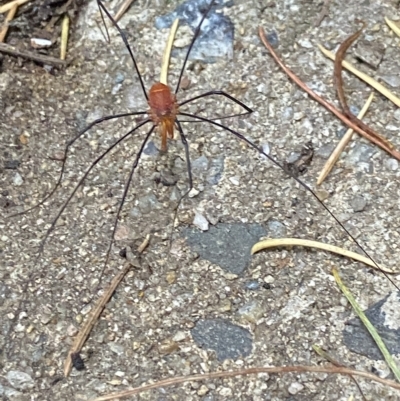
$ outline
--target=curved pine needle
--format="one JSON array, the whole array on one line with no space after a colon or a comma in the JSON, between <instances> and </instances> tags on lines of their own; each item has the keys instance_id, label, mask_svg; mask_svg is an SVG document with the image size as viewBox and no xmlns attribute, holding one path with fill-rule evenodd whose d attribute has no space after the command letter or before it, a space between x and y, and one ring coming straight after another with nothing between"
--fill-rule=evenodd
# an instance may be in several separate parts
<instances>
[{"instance_id":1,"label":"curved pine needle","mask_svg":"<svg viewBox=\"0 0 400 401\"><path fill-rule=\"evenodd\" d=\"M166 47L164 51L162 62L162 65L160 77L160 82L166 85L167 85L168 76L168 72L170 57L171 52L176 33L179 24L179 20L177 17L173 23L171 27Z\"/></svg>"},{"instance_id":2,"label":"curved pine needle","mask_svg":"<svg viewBox=\"0 0 400 401\"><path fill-rule=\"evenodd\" d=\"M357 253L335 246L315 241L293 238L282 238L278 239L269 239L261 241L257 243L252 247L251 252L252 255L262 250L275 247L290 246L300 246L314 248L338 254L342 256L356 260L376 269L376 265L369 259ZM387 273L396 273L392 270L387 268L380 265L381 270Z\"/></svg>"},{"instance_id":3,"label":"curved pine needle","mask_svg":"<svg viewBox=\"0 0 400 401\"><path fill-rule=\"evenodd\" d=\"M300 365L295 366L271 367L259 367L249 368L233 371L207 373L188 376L184 376L172 377L149 384L127 390L98 397L91 401L109 401L131 396L137 394L153 389L170 386L192 381L197 381L240 376L263 373L274 374L293 372L323 373L336 374L353 375L366 378L375 382L400 390L400 384L392 380L384 379L369 372L365 372L343 367L308 366Z\"/></svg>"},{"instance_id":4,"label":"curved pine needle","mask_svg":"<svg viewBox=\"0 0 400 401\"><path fill-rule=\"evenodd\" d=\"M336 269L333 269L332 272L336 282L342 292L345 296L364 325L373 338L376 344L380 350L386 362L396 378L400 383L400 371L394 360L388 350L382 339L375 328L361 309L354 297L343 283Z\"/></svg>"},{"instance_id":5,"label":"curved pine needle","mask_svg":"<svg viewBox=\"0 0 400 401\"><path fill-rule=\"evenodd\" d=\"M358 70L350 63L344 60L342 63L343 67L355 75L362 80L375 89L391 101L397 106L400 107L400 99L385 87L381 84L366 74ZM323 45L318 44L319 49L325 56L334 61L336 56L331 52L322 46Z\"/></svg>"},{"instance_id":6,"label":"curved pine needle","mask_svg":"<svg viewBox=\"0 0 400 401\"><path fill-rule=\"evenodd\" d=\"M349 128L336 147L329 157L320 174L317 181L317 185L320 185L331 171L334 165L340 156L346 146L350 141L353 135L354 131L352 128ZM358 119L362 119L367 111L374 97L372 93L371 93L367 101L360 112L357 117Z\"/></svg>"},{"instance_id":7,"label":"curved pine needle","mask_svg":"<svg viewBox=\"0 0 400 401\"><path fill-rule=\"evenodd\" d=\"M385 20L388 26L400 37L400 29L396 24L395 22L391 20L386 17L385 16Z\"/></svg>"}]
</instances>

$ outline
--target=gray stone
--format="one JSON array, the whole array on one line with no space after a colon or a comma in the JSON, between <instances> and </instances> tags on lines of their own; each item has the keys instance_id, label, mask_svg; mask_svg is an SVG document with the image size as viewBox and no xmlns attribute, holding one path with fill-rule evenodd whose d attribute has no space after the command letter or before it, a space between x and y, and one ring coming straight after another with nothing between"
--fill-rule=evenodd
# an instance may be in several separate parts
<instances>
[{"instance_id":1,"label":"gray stone","mask_svg":"<svg viewBox=\"0 0 400 401\"><path fill-rule=\"evenodd\" d=\"M13 178L13 184L16 186L21 186L23 183L23 179L21 175L17 172L16 172Z\"/></svg>"},{"instance_id":2,"label":"gray stone","mask_svg":"<svg viewBox=\"0 0 400 401\"><path fill-rule=\"evenodd\" d=\"M285 237L286 233L286 228L283 224L278 221L274 220L270 220L267 224L267 228L270 236L274 238L280 238Z\"/></svg>"},{"instance_id":3,"label":"gray stone","mask_svg":"<svg viewBox=\"0 0 400 401\"><path fill-rule=\"evenodd\" d=\"M380 301L371 306L364 312L381 337L386 346L391 354L400 354L400 317L398 312L400 311L400 292L393 292ZM369 333L359 318L354 318L347 322L343 331L343 335L344 343L350 350L354 352L375 360L383 360L382 354Z\"/></svg>"},{"instance_id":4,"label":"gray stone","mask_svg":"<svg viewBox=\"0 0 400 401\"><path fill-rule=\"evenodd\" d=\"M360 212L364 210L367 204L367 201L361 196L356 196L351 202L351 207L353 208L354 212Z\"/></svg>"},{"instance_id":5,"label":"gray stone","mask_svg":"<svg viewBox=\"0 0 400 401\"><path fill-rule=\"evenodd\" d=\"M251 256L250 252L251 248L261 237L266 235L266 231L260 224L245 224L241 223L231 224L219 223L203 233L196 229L190 228L186 228L182 230L182 236L186 238L188 245L204 259L216 264L228 272L241 275L251 260Z\"/></svg>"},{"instance_id":6,"label":"gray stone","mask_svg":"<svg viewBox=\"0 0 400 401\"><path fill-rule=\"evenodd\" d=\"M383 75L385 76L381 76L381 79L389 85L396 88L400 86L400 77L396 75Z\"/></svg>"},{"instance_id":7,"label":"gray stone","mask_svg":"<svg viewBox=\"0 0 400 401\"><path fill-rule=\"evenodd\" d=\"M359 40L354 50L354 54L355 54L357 58L368 64L373 68L377 69L383 58L385 51L385 49L381 43L375 41Z\"/></svg>"},{"instance_id":8,"label":"gray stone","mask_svg":"<svg viewBox=\"0 0 400 401\"><path fill-rule=\"evenodd\" d=\"M35 384L33 378L28 374L24 372L18 371L9 371L6 376L7 379L11 386L18 390L24 390L33 388Z\"/></svg>"},{"instance_id":9,"label":"gray stone","mask_svg":"<svg viewBox=\"0 0 400 401\"><path fill-rule=\"evenodd\" d=\"M246 329L240 326L234 324L226 320L220 319L205 319L197 322L195 326L191 331L193 339L199 347L215 351L218 360L221 361L228 359L232 359L234 360L240 357L244 357L249 356L252 350L252 338L250 332Z\"/></svg>"},{"instance_id":10,"label":"gray stone","mask_svg":"<svg viewBox=\"0 0 400 401\"><path fill-rule=\"evenodd\" d=\"M357 164L360 162L367 162L371 159L372 155L376 153L376 149L371 146L364 144L357 144L350 152L347 160L353 164Z\"/></svg>"}]
</instances>

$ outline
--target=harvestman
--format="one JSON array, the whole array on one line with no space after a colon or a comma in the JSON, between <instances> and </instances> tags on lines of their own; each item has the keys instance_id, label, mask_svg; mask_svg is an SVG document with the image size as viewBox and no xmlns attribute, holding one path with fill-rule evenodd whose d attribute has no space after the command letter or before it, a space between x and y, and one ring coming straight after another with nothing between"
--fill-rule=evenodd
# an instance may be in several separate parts
<instances>
[{"instance_id":1,"label":"harvestman","mask_svg":"<svg viewBox=\"0 0 400 401\"><path fill-rule=\"evenodd\" d=\"M363 250L366 255L387 278L394 284L387 275L361 246L339 220L318 197L311 188L284 168L284 166L243 135L216 121L200 116L181 111L181 107L196 100L210 96L222 96L232 101L246 111L235 116L247 115L253 111L243 103L224 91L215 90L204 93L181 102L177 101L176 97L191 50L200 32L201 26L216 0L211 1L203 15L190 44L181 69L175 91L172 91L170 87L160 82L155 83L147 93L132 50L124 33L100 0L96 0L100 10L104 12L118 31L130 55L144 95L149 106L149 110L144 111L124 113L103 117L94 121L67 143L64 157L59 178L54 188L44 199L34 206L27 210L14 215L19 215L27 212L41 205L52 196L61 184L70 147L89 130L95 126L105 121L131 116L147 115L147 118L121 137L103 153L95 159L79 181L55 217L40 244L39 254L41 254L47 240L67 206L91 171L109 152L140 128L151 123L151 127L147 132L132 165L123 193L121 202L118 208L113 228L112 237L108 248L103 270L107 264L117 228L119 217L127 195L134 173L144 149L150 137L157 127L161 138L161 151L167 151L167 139L173 139L175 128L179 132L181 141L184 146L188 173L189 187L184 196L188 194L193 187L193 183L188 143L180 122L178 116L191 117L192 121L185 120L185 122L206 122L227 131L256 150L285 172L312 195L352 240Z\"/></svg>"}]
</instances>

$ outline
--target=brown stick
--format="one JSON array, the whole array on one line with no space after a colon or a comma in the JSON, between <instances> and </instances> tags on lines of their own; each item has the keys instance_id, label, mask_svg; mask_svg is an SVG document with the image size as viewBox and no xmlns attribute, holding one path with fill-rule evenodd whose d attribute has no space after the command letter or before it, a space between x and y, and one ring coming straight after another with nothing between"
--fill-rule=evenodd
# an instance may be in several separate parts
<instances>
[{"instance_id":1,"label":"brown stick","mask_svg":"<svg viewBox=\"0 0 400 401\"><path fill-rule=\"evenodd\" d=\"M6 36L9 28L9 23L14 17L17 11L18 7L16 4L15 6L8 11L4 24L0 32L0 42L4 42Z\"/></svg>"},{"instance_id":2,"label":"brown stick","mask_svg":"<svg viewBox=\"0 0 400 401\"><path fill-rule=\"evenodd\" d=\"M69 63L63 60L49 56L42 55L40 54L27 51L22 51L14 47L4 43L0 43L0 52L8 54L17 57L21 57L27 59L44 64L51 65L60 68L65 66Z\"/></svg>"},{"instance_id":3,"label":"brown stick","mask_svg":"<svg viewBox=\"0 0 400 401\"><path fill-rule=\"evenodd\" d=\"M351 44L355 42L361 34L365 26L365 22L362 22L363 26L360 30L356 32L345 40L340 46L335 56L334 67L334 81L339 101L342 108L343 112L349 119L366 132L373 136L377 138L384 143L389 147L393 149L394 147L388 140L384 138L380 135L375 132L367 125L351 112L346 100L344 89L342 73L343 68L342 63L346 53Z\"/></svg>"},{"instance_id":4,"label":"brown stick","mask_svg":"<svg viewBox=\"0 0 400 401\"><path fill-rule=\"evenodd\" d=\"M384 142L380 140L377 136L373 136L368 132L361 128L332 105L313 91L294 74L280 59L266 38L262 27L259 27L259 35L263 43L277 63L292 80L312 97L327 109L338 117L345 124L364 137L384 150L399 161L400 161L400 152L392 147L393 145L389 146Z\"/></svg>"},{"instance_id":5,"label":"brown stick","mask_svg":"<svg viewBox=\"0 0 400 401\"><path fill-rule=\"evenodd\" d=\"M343 367L308 366L298 365L300 366L266 367L257 367L225 372L218 372L188 376L174 377L158 381L158 382L138 387L128 390L99 397L91 401L108 401L141 393L152 389L179 384L190 381L195 381L242 376L252 374L266 373L271 374L295 372L309 372L335 374L353 375L366 378L371 380L391 387L400 390L400 384L394 381L381 378L371 373L365 372Z\"/></svg>"}]
</instances>

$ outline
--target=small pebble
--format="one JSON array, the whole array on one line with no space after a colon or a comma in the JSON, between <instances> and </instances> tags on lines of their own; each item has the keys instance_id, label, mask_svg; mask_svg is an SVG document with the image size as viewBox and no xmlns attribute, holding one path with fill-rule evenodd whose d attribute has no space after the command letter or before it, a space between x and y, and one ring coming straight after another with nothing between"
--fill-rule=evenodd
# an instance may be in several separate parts
<instances>
[{"instance_id":1,"label":"small pebble","mask_svg":"<svg viewBox=\"0 0 400 401\"><path fill-rule=\"evenodd\" d=\"M24 372L18 371L9 371L6 376L6 378L13 388L20 390L25 390L33 388L35 384L33 378L28 374Z\"/></svg>"},{"instance_id":2,"label":"small pebble","mask_svg":"<svg viewBox=\"0 0 400 401\"><path fill-rule=\"evenodd\" d=\"M166 276L166 281L167 279L168 284L170 284L170 285L176 282L176 275L175 271L169 271Z\"/></svg>"},{"instance_id":3,"label":"small pebble","mask_svg":"<svg viewBox=\"0 0 400 401\"><path fill-rule=\"evenodd\" d=\"M355 213L356 212L360 212L364 210L367 204L367 201L361 196L357 196L351 201L351 205Z\"/></svg>"},{"instance_id":4,"label":"small pebble","mask_svg":"<svg viewBox=\"0 0 400 401\"><path fill-rule=\"evenodd\" d=\"M244 288L251 291L258 290L260 287L260 283L256 280L252 280L250 281L249 281L244 284Z\"/></svg>"},{"instance_id":5,"label":"small pebble","mask_svg":"<svg viewBox=\"0 0 400 401\"><path fill-rule=\"evenodd\" d=\"M110 342L108 345L112 352L113 352L118 355L123 355L125 352L125 348L121 345L114 342Z\"/></svg>"},{"instance_id":6,"label":"small pebble","mask_svg":"<svg viewBox=\"0 0 400 401\"><path fill-rule=\"evenodd\" d=\"M279 40L277 32L273 30L274 31L269 32L266 36L267 40L271 45L273 48L277 48L279 44Z\"/></svg>"},{"instance_id":7,"label":"small pebble","mask_svg":"<svg viewBox=\"0 0 400 401\"><path fill-rule=\"evenodd\" d=\"M189 198L192 198L197 196L200 192L200 191L194 188L192 188L188 195Z\"/></svg>"},{"instance_id":8,"label":"small pebble","mask_svg":"<svg viewBox=\"0 0 400 401\"><path fill-rule=\"evenodd\" d=\"M14 175L13 179L13 183L15 186L19 186L23 184L23 180L20 174L18 172Z\"/></svg>"},{"instance_id":9,"label":"small pebble","mask_svg":"<svg viewBox=\"0 0 400 401\"><path fill-rule=\"evenodd\" d=\"M17 169L19 167L20 163L20 161L18 160L9 160L5 162L4 168L7 169Z\"/></svg>"},{"instance_id":10,"label":"small pebble","mask_svg":"<svg viewBox=\"0 0 400 401\"><path fill-rule=\"evenodd\" d=\"M311 42L307 39L302 39L298 41L298 43L301 47L305 48L310 49L314 47Z\"/></svg>"},{"instance_id":11,"label":"small pebble","mask_svg":"<svg viewBox=\"0 0 400 401\"><path fill-rule=\"evenodd\" d=\"M201 214L197 212L195 212L195 218L194 216L193 224L201 230L203 231L207 231L209 228L209 223L205 217Z\"/></svg>"},{"instance_id":12,"label":"small pebble","mask_svg":"<svg viewBox=\"0 0 400 401\"><path fill-rule=\"evenodd\" d=\"M270 237L275 238L281 238L285 236L286 234L286 229L284 225L278 221L273 220L269 220L267 224L267 229Z\"/></svg>"},{"instance_id":13,"label":"small pebble","mask_svg":"<svg viewBox=\"0 0 400 401\"><path fill-rule=\"evenodd\" d=\"M288 392L293 395L297 394L298 393L304 389L304 386L300 383L296 382L292 382L294 383L291 383L288 389Z\"/></svg>"},{"instance_id":14,"label":"small pebble","mask_svg":"<svg viewBox=\"0 0 400 401\"><path fill-rule=\"evenodd\" d=\"M397 75L383 75L385 76L381 76L381 79L389 85L396 88L400 86L400 77Z\"/></svg>"},{"instance_id":15,"label":"small pebble","mask_svg":"<svg viewBox=\"0 0 400 401\"><path fill-rule=\"evenodd\" d=\"M240 319L241 319L250 323L255 323L262 317L264 313L264 309L260 303L256 301L252 301L244 305L240 308L238 309L237 313Z\"/></svg>"},{"instance_id":16,"label":"small pebble","mask_svg":"<svg viewBox=\"0 0 400 401\"><path fill-rule=\"evenodd\" d=\"M175 336L171 339L176 342L180 342L186 339L186 335L187 336L185 332L183 331L179 331L174 335Z\"/></svg>"},{"instance_id":17,"label":"small pebble","mask_svg":"<svg viewBox=\"0 0 400 401\"><path fill-rule=\"evenodd\" d=\"M268 284L270 284L274 282L275 280L273 276L272 275L268 275L264 278L264 282Z\"/></svg>"},{"instance_id":18,"label":"small pebble","mask_svg":"<svg viewBox=\"0 0 400 401\"><path fill-rule=\"evenodd\" d=\"M237 177L230 177L229 180L233 185L237 186L239 185L239 181Z\"/></svg>"},{"instance_id":19,"label":"small pebble","mask_svg":"<svg viewBox=\"0 0 400 401\"><path fill-rule=\"evenodd\" d=\"M392 158L385 161L385 162L387 169L391 170L392 171L396 171L398 168L399 164L397 160Z\"/></svg>"}]
</instances>

